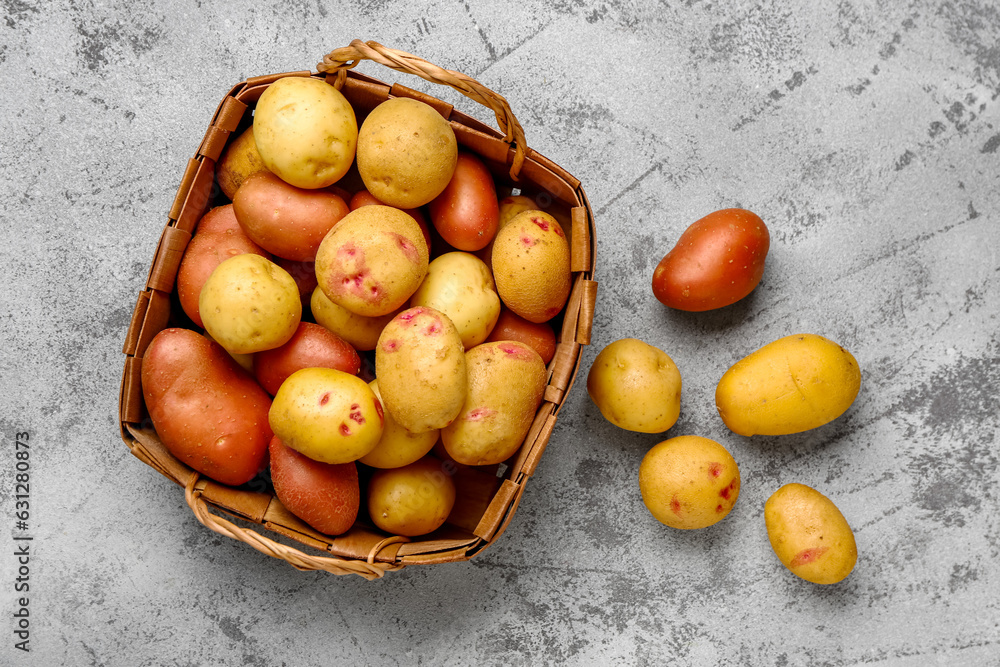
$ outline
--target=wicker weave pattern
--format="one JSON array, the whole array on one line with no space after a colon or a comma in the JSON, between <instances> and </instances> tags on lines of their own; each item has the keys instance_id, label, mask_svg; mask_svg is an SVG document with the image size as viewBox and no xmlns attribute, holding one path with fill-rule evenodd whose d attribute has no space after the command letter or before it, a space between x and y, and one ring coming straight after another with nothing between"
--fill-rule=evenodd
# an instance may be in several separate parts
<instances>
[{"instance_id":1,"label":"wicker weave pattern","mask_svg":"<svg viewBox=\"0 0 1000 667\"><path fill-rule=\"evenodd\" d=\"M135 456L185 489L185 498L196 518L209 529L245 543L300 570L318 570L373 579L406 566L468 560L497 539L509 523L553 431L559 411L577 373L583 345L589 344L598 284L593 280L595 243L593 214L579 181L547 159L528 148L522 130L505 99L464 75L434 66L410 54L358 40L327 55L316 72L302 71L251 78L233 87L219 105L198 150L185 168L144 287L137 299L123 349L125 359L120 396L120 434ZM492 169L497 179L561 203L571 210L570 244L573 285L557 337L557 352L548 367L549 381L538 413L521 447L500 478L495 470L460 470L456 479L468 508L439 532L414 540L386 534L360 523L340 537L324 536L290 514L270 491L231 488L200 476L171 455L149 424L139 381L143 353L155 334L183 317L173 295L178 266L199 218L221 200L214 178L215 164L231 137L250 123L252 106L271 82L286 76L321 77L338 86L356 109L367 111L391 96L410 96L433 105L451 124L462 147L478 154ZM388 67L451 87L495 111L501 134L439 100L399 84L389 85L351 70L362 59L370 59ZM232 516L251 526L245 527L222 515Z\"/></svg>"}]
</instances>

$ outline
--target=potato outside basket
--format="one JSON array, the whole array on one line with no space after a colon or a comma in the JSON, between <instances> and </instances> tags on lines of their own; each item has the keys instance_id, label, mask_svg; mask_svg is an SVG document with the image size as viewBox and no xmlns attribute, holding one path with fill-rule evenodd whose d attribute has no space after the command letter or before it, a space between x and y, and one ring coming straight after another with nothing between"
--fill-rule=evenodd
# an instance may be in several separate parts
<instances>
[{"instance_id":1,"label":"potato outside basket","mask_svg":"<svg viewBox=\"0 0 1000 667\"><path fill-rule=\"evenodd\" d=\"M302 71L251 78L234 86L221 102L194 157L188 163L172 205L143 290L139 294L124 345L125 360L120 397L121 436L135 456L184 488L186 500L198 520L211 530L246 543L301 570L321 570L336 574L356 574L370 580L410 565L455 562L470 559L497 539L509 524L552 433L559 412L578 371L582 349L590 340L597 286L593 278L595 262L595 221L580 182L560 167L527 147L522 129L505 99L469 77L434 65L415 56L371 42L356 41L325 56L315 72ZM198 474L171 455L154 431L143 400L140 375L143 354L155 334L171 325L195 328L185 317L174 294L176 274L184 251L201 216L212 206L228 203L215 181L215 164L230 140L251 124L254 104L270 83L284 76L316 77L338 87L361 117L389 97L411 97L431 105L451 123L461 148L477 153L491 169L497 184L533 197L539 209L560 208L569 224L568 235L571 247L572 290L564 311L553 322L557 328L557 352L548 366L548 385L532 426L518 452L504 464L486 467L455 466L453 478L458 490L455 509L442 529L414 540L382 532L367 520L363 505L357 523L346 533L335 538L315 531L284 508L262 477L235 489ZM454 109L450 104L399 84L389 85L352 69L363 59L452 88L494 111L500 132Z\"/></svg>"}]
</instances>

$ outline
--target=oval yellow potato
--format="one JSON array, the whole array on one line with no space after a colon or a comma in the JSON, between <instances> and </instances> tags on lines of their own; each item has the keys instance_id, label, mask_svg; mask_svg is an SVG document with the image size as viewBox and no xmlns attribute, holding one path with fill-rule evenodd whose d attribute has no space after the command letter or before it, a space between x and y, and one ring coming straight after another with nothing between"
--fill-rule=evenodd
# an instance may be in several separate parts
<instances>
[{"instance_id":1,"label":"oval yellow potato","mask_svg":"<svg viewBox=\"0 0 1000 667\"><path fill-rule=\"evenodd\" d=\"M376 317L368 317L357 314L331 301L318 285L313 291L310 298L310 310L317 323L342 338L358 351L369 351L374 350L382 330L399 311Z\"/></svg>"},{"instance_id":2,"label":"oval yellow potato","mask_svg":"<svg viewBox=\"0 0 1000 667\"><path fill-rule=\"evenodd\" d=\"M380 336L375 352L376 375L386 411L404 428L415 433L446 427L459 415L466 395L467 380L465 350L457 330L449 318L438 311L427 307L414 307L402 311L387 324Z\"/></svg>"},{"instance_id":3,"label":"oval yellow potato","mask_svg":"<svg viewBox=\"0 0 1000 667\"><path fill-rule=\"evenodd\" d=\"M384 412L385 422L382 435L376 446L367 454L359 459L360 463L376 468L386 469L402 467L420 459L430 452L439 438L439 430L435 429L419 433L413 433L400 426L388 411ZM381 394L378 387L378 379L369 382L370 387L381 402Z\"/></svg>"},{"instance_id":4,"label":"oval yellow potato","mask_svg":"<svg viewBox=\"0 0 1000 667\"><path fill-rule=\"evenodd\" d=\"M413 218L399 209L382 205L367 205L350 212L333 227L320 244L315 260L315 268L318 285L331 301L357 314L369 317L378 317L394 312L406 303L426 276L429 260L429 251L421 228Z\"/></svg>"},{"instance_id":5,"label":"oval yellow potato","mask_svg":"<svg viewBox=\"0 0 1000 667\"><path fill-rule=\"evenodd\" d=\"M355 159L358 133L357 121L353 108L340 91L323 80L309 77L290 76L279 79L269 85L259 99L254 112L253 135L258 152L265 166L287 183L297 187L311 189L326 187L336 182L347 173Z\"/></svg>"},{"instance_id":6,"label":"oval yellow potato","mask_svg":"<svg viewBox=\"0 0 1000 667\"><path fill-rule=\"evenodd\" d=\"M570 293L572 280L569 243L559 223L549 214L536 210L526 210L514 216L497 234L493 242L491 262L498 294L505 305L523 318L535 323L546 322L561 313Z\"/></svg>"},{"instance_id":7,"label":"oval yellow potato","mask_svg":"<svg viewBox=\"0 0 1000 667\"><path fill-rule=\"evenodd\" d=\"M367 454L377 445L384 428L383 410L380 401L364 380L345 372L329 368L305 368L295 372L282 383L274 397L269 412L268 418L272 431L285 445L314 460L331 464L340 464L355 461Z\"/></svg>"},{"instance_id":8,"label":"oval yellow potato","mask_svg":"<svg viewBox=\"0 0 1000 667\"><path fill-rule=\"evenodd\" d=\"M726 426L739 435L782 435L796 433L819 427L841 416L853 403L860 389L861 375L858 363L848 351L833 341L815 334L797 334L779 339L757 350L735 364L723 375L716 388L716 403L719 414Z\"/></svg>"},{"instance_id":9,"label":"oval yellow potato","mask_svg":"<svg viewBox=\"0 0 1000 667\"><path fill-rule=\"evenodd\" d=\"M358 136L357 165L359 173L368 191L385 204L403 209L413 209L427 204L445 189L454 174L458 159L457 139L448 121L430 105L410 98L400 97L388 99L376 106L363 122Z\"/></svg>"},{"instance_id":10,"label":"oval yellow potato","mask_svg":"<svg viewBox=\"0 0 1000 667\"><path fill-rule=\"evenodd\" d=\"M720 444L708 438L688 435L675 437L659 443L649 450L640 465L639 485L644 504L653 516L664 525L679 529L698 529L710 526L720 521L729 514L739 495L741 481L738 467L732 455Z\"/></svg>"},{"instance_id":11,"label":"oval yellow potato","mask_svg":"<svg viewBox=\"0 0 1000 667\"><path fill-rule=\"evenodd\" d=\"M854 535L846 519L834 503L818 491L805 485L792 483L782 486L766 501L764 513L767 532L773 551L784 566L795 575L807 581L818 584L832 584L843 580L853 571L857 560L857 548Z\"/></svg>"},{"instance_id":12,"label":"oval yellow potato","mask_svg":"<svg viewBox=\"0 0 1000 667\"><path fill-rule=\"evenodd\" d=\"M248 354L278 347L288 341L298 328L302 313L302 304L298 288L291 275L276 264L261 256L248 253L226 259L215 268L203 286L199 296L199 312L208 335L232 354Z\"/></svg>"},{"instance_id":13,"label":"oval yellow potato","mask_svg":"<svg viewBox=\"0 0 1000 667\"><path fill-rule=\"evenodd\" d=\"M468 377L468 387L462 410L458 417L441 431L442 444L450 457L460 464L471 465L492 465L505 461L518 450L530 428L543 397L548 378L545 364L537 352L526 344L513 341L500 341L480 344L465 352Z\"/></svg>"},{"instance_id":14,"label":"oval yellow potato","mask_svg":"<svg viewBox=\"0 0 1000 667\"><path fill-rule=\"evenodd\" d=\"M379 528L391 534L411 537L430 533L445 523L455 503L456 489L446 464L430 455L403 467L379 470L372 475L367 488L367 505L371 519Z\"/></svg>"},{"instance_id":15,"label":"oval yellow potato","mask_svg":"<svg viewBox=\"0 0 1000 667\"><path fill-rule=\"evenodd\" d=\"M680 372L671 358L661 350L638 339L626 338L611 343L598 354L591 366L587 380L588 393L605 418L613 424L626 430L647 433L661 433L672 427L679 417L682 382Z\"/></svg>"},{"instance_id":16,"label":"oval yellow potato","mask_svg":"<svg viewBox=\"0 0 1000 667\"><path fill-rule=\"evenodd\" d=\"M496 324L500 313L501 305L490 270L483 261L471 253L456 251L443 254L429 263L427 275L410 300L410 306L428 306L446 314L454 323L467 350L485 341Z\"/></svg>"}]
</instances>

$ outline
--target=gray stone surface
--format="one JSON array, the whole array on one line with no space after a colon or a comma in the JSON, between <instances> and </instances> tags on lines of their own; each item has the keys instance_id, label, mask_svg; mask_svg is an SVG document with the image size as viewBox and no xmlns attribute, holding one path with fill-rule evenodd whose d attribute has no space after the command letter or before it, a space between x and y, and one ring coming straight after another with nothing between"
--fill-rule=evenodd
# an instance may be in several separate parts
<instances>
[{"instance_id":1,"label":"gray stone surface","mask_svg":"<svg viewBox=\"0 0 1000 667\"><path fill-rule=\"evenodd\" d=\"M999 310L1000 11L988 0L842 0L822 3L589 0L562 1L266 2L3 0L0 27L0 262L3 277L0 484L0 665L629 664L868 665L1000 665ZM373 39L469 74L508 97L532 147L581 178L597 216L599 293L593 341L544 457L507 532L471 563L408 569L377 581L303 572L205 529L193 518L179 489L133 457L118 436L117 412L123 337L181 175L222 95L246 76L313 68L323 54L356 38ZM604 421L585 393L585 372L602 346L629 335L657 345L674 358L684 377L682 417L667 435L700 434L725 443L742 467L743 491L730 517L707 530L680 533L657 524L641 505L636 470L645 451L663 437L622 432ZM861 394L846 416L811 433L780 438L733 436L714 413L714 384L732 362L768 341L803 330L832 337L853 352L865 373ZM696 315L667 311L651 296L651 270L688 223L729 205L756 210L772 229L772 248L763 282L751 298L723 311ZM856 571L842 584L823 588L797 581L772 556L763 526L763 502L779 485L795 481L819 488L838 504L856 532L860 555ZM15 649L18 601L17 535L30 535L30 655ZM16 435L30 433L30 518L27 532L15 529ZM393 81L396 75L368 62L360 70Z\"/></svg>"}]
</instances>

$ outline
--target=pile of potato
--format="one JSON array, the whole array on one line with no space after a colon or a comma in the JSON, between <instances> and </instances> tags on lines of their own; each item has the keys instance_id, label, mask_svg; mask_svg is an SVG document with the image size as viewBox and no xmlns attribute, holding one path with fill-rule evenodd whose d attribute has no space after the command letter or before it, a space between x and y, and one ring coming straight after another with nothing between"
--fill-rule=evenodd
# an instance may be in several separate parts
<instances>
[{"instance_id":1,"label":"pile of potato","mask_svg":"<svg viewBox=\"0 0 1000 667\"><path fill-rule=\"evenodd\" d=\"M739 436L794 434L817 428L843 415L853 403L860 390L861 374L856 358L838 344L817 334L795 334L773 341L732 365L721 377L714 392L717 411L726 427ZM762 279L770 235L762 220L750 211L724 208L693 223L656 267L652 279L652 294L666 306L697 313L727 306L749 295ZM659 522L677 529L700 529L716 524L728 515L738 499L741 482L738 466L730 452L718 442L696 435L682 435L660 442L648 450L637 471L640 491L646 508ZM598 354L586 378L589 395L606 419L622 429L645 433L662 433L672 428L679 418L682 381L678 368L665 352L641 340L628 338L612 342ZM769 540L780 562L798 577L814 583L831 584L844 580L856 565L857 549L852 529L834 503L811 487L796 483L783 485L767 501L763 512Z\"/></svg>"},{"instance_id":2,"label":"pile of potato","mask_svg":"<svg viewBox=\"0 0 1000 667\"><path fill-rule=\"evenodd\" d=\"M176 293L191 326L167 328L156 336L142 358L142 390L152 423L167 449L193 469L227 485L244 485L268 468L276 497L293 513L320 532L337 536L356 523L363 503L373 524L391 534L420 536L443 526L456 502L454 466L494 466L515 455L541 403L556 343L551 320L561 313L569 296L571 278L568 240L558 219L525 196L498 190L488 166L476 155L460 149L450 124L431 106L409 98L391 98L375 107L360 124L352 106L336 88L319 78L285 77L270 84L256 105L252 126L232 140L217 164L217 183L231 202L214 207L201 218L178 269Z\"/></svg>"}]
</instances>

